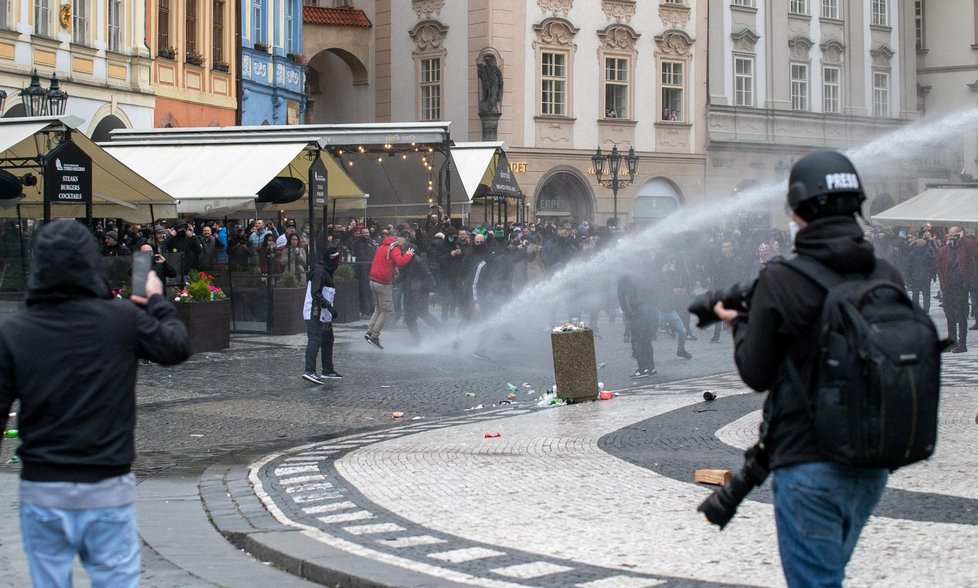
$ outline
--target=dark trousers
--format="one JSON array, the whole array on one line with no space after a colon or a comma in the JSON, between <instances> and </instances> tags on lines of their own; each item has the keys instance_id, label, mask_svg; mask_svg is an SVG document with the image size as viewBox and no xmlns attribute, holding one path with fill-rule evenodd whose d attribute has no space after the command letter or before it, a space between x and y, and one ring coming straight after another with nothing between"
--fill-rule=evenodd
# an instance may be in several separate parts
<instances>
[{"instance_id":1,"label":"dark trousers","mask_svg":"<svg viewBox=\"0 0 978 588\"><path fill-rule=\"evenodd\" d=\"M652 343L654 333L657 327L654 311L646 308L637 308L628 318L627 323L630 328L630 339L632 351L632 356L636 361L639 370L654 369L654 355Z\"/></svg>"},{"instance_id":2,"label":"dark trousers","mask_svg":"<svg viewBox=\"0 0 978 588\"><path fill-rule=\"evenodd\" d=\"M317 354L321 354L323 373L333 372L333 357L334 334L331 322L324 323L314 319L305 320L307 331L307 345L305 355L305 373L316 373Z\"/></svg>"},{"instance_id":3,"label":"dark trousers","mask_svg":"<svg viewBox=\"0 0 978 588\"><path fill-rule=\"evenodd\" d=\"M931 289L931 285L929 281L925 284L921 283L911 284L911 296L914 302L920 306L925 312L929 313L931 297L930 293Z\"/></svg>"},{"instance_id":4,"label":"dark trousers","mask_svg":"<svg viewBox=\"0 0 978 588\"><path fill-rule=\"evenodd\" d=\"M371 315L373 312L373 295L370 287L369 272L369 268L358 268L357 280L358 284L358 293L359 311L361 315Z\"/></svg>"},{"instance_id":5,"label":"dark trousers","mask_svg":"<svg viewBox=\"0 0 978 588\"><path fill-rule=\"evenodd\" d=\"M955 341L960 346L966 346L968 327L968 316L969 312L968 295L968 291L963 288L948 288L943 291L944 300L942 305L946 316L948 329L948 336Z\"/></svg>"},{"instance_id":6,"label":"dark trousers","mask_svg":"<svg viewBox=\"0 0 978 588\"><path fill-rule=\"evenodd\" d=\"M417 341L420 337L417 323L419 318L432 328L440 331L441 323L430 311L426 302L417 301L411 300L411 296L405 296L404 317L405 323L413 339Z\"/></svg>"}]
</instances>

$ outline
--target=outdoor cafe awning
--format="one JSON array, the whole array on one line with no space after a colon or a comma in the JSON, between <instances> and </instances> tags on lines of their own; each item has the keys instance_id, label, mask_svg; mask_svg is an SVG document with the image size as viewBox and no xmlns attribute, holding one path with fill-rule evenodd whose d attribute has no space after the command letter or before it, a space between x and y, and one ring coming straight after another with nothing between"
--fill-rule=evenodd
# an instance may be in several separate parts
<instances>
[{"instance_id":1,"label":"outdoor cafe awning","mask_svg":"<svg viewBox=\"0 0 978 588\"><path fill-rule=\"evenodd\" d=\"M77 116L0 119L0 166L19 178L29 173L36 177L37 185L23 187L23 199L0 200L0 217L43 217L44 174L42 168L46 159L63 141L74 144L92 160L92 215L98 217L121 218L131 222L146 223L153 217L159 218L177 215L175 201L164 191L128 167L94 143L76 127L82 122ZM80 218L86 216L85 206L80 204L52 203L51 215L56 218L61 217Z\"/></svg>"},{"instance_id":2,"label":"outdoor cafe awning","mask_svg":"<svg viewBox=\"0 0 978 588\"><path fill-rule=\"evenodd\" d=\"M973 225L978 223L978 187L954 186L945 186L941 187L931 187L920 194L871 217L874 223L886 226L910 226L928 223L945 226L955 224Z\"/></svg>"},{"instance_id":3,"label":"outdoor cafe awning","mask_svg":"<svg viewBox=\"0 0 978 588\"><path fill-rule=\"evenodd\" d=\"M470 204L476 199L489 198L520 198L524 196L510 169L505 153L507 147L504 142L463 142L452 145L451 156Z\"/></svg>"},{"instance_id":4,"label":"outdoor cafe awning","mask_svg":"<svg viewBox=\"0 0 978 588\"><path fill-rule=\"evenodd\" d=\"M276 176L289 176L306 181L311 160L308 141L237 141L230 139L216 143L200 141L187 143L177 138L159 142L117 141L102 144L107 151L136 170L177 199L177 210L180 214L219 217L238 211L255 210L257 193ZM363 198L363 192L328 154L321 153L320 157L327 167L328 198ZM306 198L283 206L291 209L306 209Z\"/></svg>"}]
</instances>

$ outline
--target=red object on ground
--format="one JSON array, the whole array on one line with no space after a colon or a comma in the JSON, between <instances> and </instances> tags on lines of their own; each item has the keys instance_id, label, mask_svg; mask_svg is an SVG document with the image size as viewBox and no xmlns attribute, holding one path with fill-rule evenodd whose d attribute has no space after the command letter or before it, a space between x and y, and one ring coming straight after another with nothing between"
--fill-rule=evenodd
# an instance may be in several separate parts
<instances>
[{"instance_id":1,"label":"red object on ground","mask_svg":"<svg viewBox=\"0 0 978 588\"><path fill-rule=\"evenodd\" d=\"M485 433L485 438L496 438L501 437L501 433L498 432L494 433L487 433L489 432Z\"/></svg>"}]
</instances>

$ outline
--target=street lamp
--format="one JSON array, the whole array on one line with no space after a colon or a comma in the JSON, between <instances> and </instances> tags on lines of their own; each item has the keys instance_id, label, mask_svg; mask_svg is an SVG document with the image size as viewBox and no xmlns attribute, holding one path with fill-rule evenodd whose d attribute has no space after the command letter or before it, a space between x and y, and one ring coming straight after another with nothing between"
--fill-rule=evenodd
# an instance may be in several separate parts
<instances>
[{"instance_id":1,"label":"street lamp","mask_svg":"<svg viewBox=\"0 0 978 588\"><path fill-rule=\"evenodd\" d=\"M26 117L44 116L46 113L46 105L47 91L41 87L39 77L36 69L34 69L31 75L29 86L21 90L19 94L21 97L25 111Z\"/></svg>"},{"instance_id":2,"label":"street lamp","mask_svg":"<svg viewBox=\"0 0 978 588\"><path fill-rule=\"evenodd\" d=\"M634 147L630 148L628 154L623 158L615 145L610 155L604 155L599 147L596 152L591 158L597 182L601 185L612 190L614 206L614 224L616 231L618 227L618 218L617 195L620 188L631 184L636 176L639 157L635 155ZM626 169L621 171L621 164L624 159ZM623 177L623 172L627 172L628 178Z\"/></svg>"},{"instance_id":3,"label":"street lamp","mask_svg":"<svg viewBox=\"0 0 978 588\"><path fill-rule=\"evenodd\" d=\"M68 95L65 91L61 89L55 72L51 74L50 87L47 92L47 106L49 114L55 116L62 116L65 112Z\"/></svg>"},{"instance_id":4,"label":"street lamp","mask_svg":"<svg viewBox=\"0 0 978 588\"><path fill-rule=\"evenodd\" d=\"M2 113L4 108L6 97L7 99L7 92L4 90L0 89L0 113Z\"/></svg>"}]
</instances>

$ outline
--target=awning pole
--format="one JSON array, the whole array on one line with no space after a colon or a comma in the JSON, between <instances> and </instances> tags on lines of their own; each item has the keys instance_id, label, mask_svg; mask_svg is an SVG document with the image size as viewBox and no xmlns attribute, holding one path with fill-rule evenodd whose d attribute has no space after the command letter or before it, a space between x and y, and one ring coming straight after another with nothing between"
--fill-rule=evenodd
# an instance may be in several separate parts
<instances>
[{"instance_id":1,"label":"awning pole","mask_svg":"<svg viewBox=\"0 0 978 588\"><path fill-rule=\"evenodd\" d=\"M20 204L17 204L17 212L18 224L20 228L18 238L20 243L21 263L21 269L24 280L25 289L26 291L26 286L28 274L25 243L24 242L25 228L22 217Z\"/></svg>"},{"instance_id":2,"label":"awning pole","mask_svg":"<svg viewBox=\"0 0 978 588\"><path fill-rule=\"evenodd\" d=\"M231 237L230 232L228 229L228 218L225 214L224 219L225 243L225 250L228 256L227 268L228 278L228 291L227 295L230 301L232 318L231 323L228 328L234 331L235 318L235 300L233 292L233 273L231 270ZM151 217L152 215L152 205L151 207Z\"/></svg>"}]
</instances>

